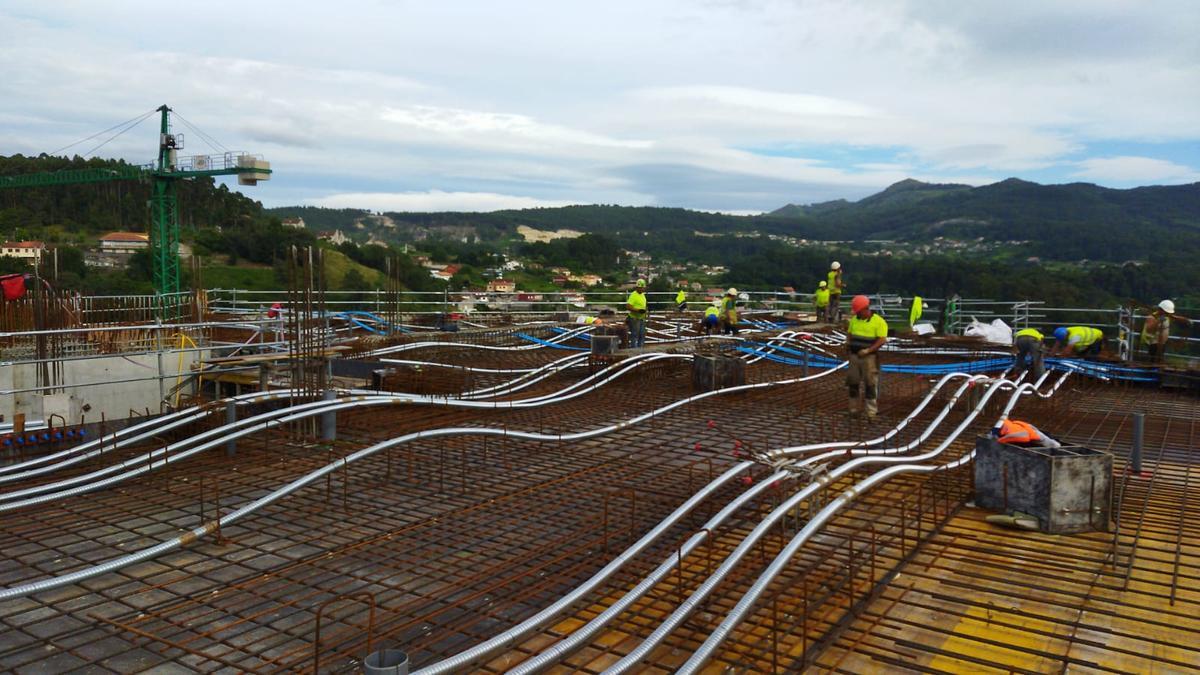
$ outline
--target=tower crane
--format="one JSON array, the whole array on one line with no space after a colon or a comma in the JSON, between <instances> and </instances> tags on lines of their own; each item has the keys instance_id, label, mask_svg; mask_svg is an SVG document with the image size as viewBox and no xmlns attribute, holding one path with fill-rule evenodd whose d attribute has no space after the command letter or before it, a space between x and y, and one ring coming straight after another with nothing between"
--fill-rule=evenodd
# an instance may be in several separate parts
<instances>
[{"instance_id":1,"label":"tower crane","mask_svg":"<svg viewBox=\"0 0 1200 675\"><path fill-rule=\"evenodd\" d=\"M237 175L239 185L256 185L260 181L270 180L271 172L269 162L250 154L227 152L222 155L199 155L180 157L178 153L184 146L184 135L172 133L170 114L173 110L164 104L155 110L161 113L158 156L155 162L144 165L121 165L114 167L78 169L4 176L0 176L0 188L25 188L129 180L150 182L152 189L149 203L151 215L150 250L153 262L153 281L161 309L165 297L180 291L180 275L178 251L180 234L177 192L178 181L195 178Z\"/></svg>"}]
</instances>

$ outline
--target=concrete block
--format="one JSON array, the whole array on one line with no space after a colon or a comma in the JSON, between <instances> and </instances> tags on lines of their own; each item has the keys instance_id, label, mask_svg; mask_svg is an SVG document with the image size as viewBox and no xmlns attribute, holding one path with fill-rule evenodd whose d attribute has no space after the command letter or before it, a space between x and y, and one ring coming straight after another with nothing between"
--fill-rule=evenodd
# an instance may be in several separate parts
<instances>
[{"instance_id":1,"label":"concrete block","mask_svg":"<svg viewBox=\"0 0 1200 675\"><path fill-rule=\"evenodd\" d=\"M745 362L736 357L721 355L714 355L696 354L693 359L693 390L698 391L710 391L745 384Z\"/></svg>"},{"instance_id":2,"label":"concrete block","mask_svg":"<svg viewBox=\"0 0 1200 675\"><path fill-rule=\"evenodd\" d=\"M591 354L614 354L619 346L619 336L615 335L593 335L591 339Z\"/></svg>"},{"instance_id":3,"label":"concrete block","mask_svg":"<svg viewBox=\"0 0 1200 675\"><path fill-rule=\"evenodd\" d=\"M1111 513L1112 475L1113 458L1109 454L1079 446L1065 446L1058 448L1024 447L1000 443L991 437L981 436L976 440L975 475L975 500L978 507L1011 513L1017 511L1037 517L1041 531L1056 534L1108 530Z\"/></svg>"}]
</instances>

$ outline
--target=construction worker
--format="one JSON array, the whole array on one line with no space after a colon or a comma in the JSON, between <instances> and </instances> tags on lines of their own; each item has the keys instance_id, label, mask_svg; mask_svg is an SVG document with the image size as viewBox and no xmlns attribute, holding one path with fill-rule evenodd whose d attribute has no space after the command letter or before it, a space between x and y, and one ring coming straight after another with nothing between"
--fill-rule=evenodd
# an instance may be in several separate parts
<instances>
[{"instance_id":1,"label":"construction worker","mask_svg":"<svg viewBox=\"0 0 1200 675\"><path fill-rule=\"evenodd\" d=\"M677 306L677 310L684 313L687 309L687 297L686 290L681 287L678 291L675 300Z\"/></svg>"},{"instance_id":2,"label":"construction worker","mask_svg":"<svg viewBox=\"0 0 1200 675\"><path fill-rule=\"evenodd\" d=\"M915 325L921 319L925 305L923 299L919 296L914 296L910 309L909 324L910 328Z\"/></svg>"},{"instance_id":3,"label":"construction worker","mask_svg":"<svg viewBox=\"0 0 1200 675\"><path fill-rule=\"evenodd\" d=\"M830 293L829 316L829 322L836 322L840 320L840 297L844 289L843 277L840 262L835 261L831 263L830 270L827 275L827 287Z\"/></svg>"},{"instance_id":4,"label":"construction worker","mask_svg":"<svg viewBox=\"0 0 1200 675\"><path fill-rule=\"evenodd\" d=\"M702 321L702 325L705 335L711 335L713 330L716 329L720 322L721 300L717 299L712 301L705 311L704 317Z\"/></svg>"},{"instance_id":5,"label":"construction worker","mask_svg":"<svg viewBox=\"0 0 1200 675\"><path fill-rule=\"evenodd\" d=\"M1054 352L1054 356L1072 356L1081 357L1091 355L1098 355L1101 351L1103 344L1103 333L1099 329L1081 326L1060 327L1055 330L1056 345Z\"/></svg>"},{"instance_id":6,"label":"construction worker","mask_svg":"<svg viewBox=\"0 0 1200 675\"><path fill-rule=\"evenodd\" d=\"M849 321L846 346L848 353L849 366L847 374L847 383L849 394L849 415L856 418L860 413L859 402L859 385L865 385L866 416L872 420L877 414L877 403L879 368L877 352L885 344L888 331L888 326L882 317L871 312L868 298L864 295L854 296L851 304L852 316Z\"/></svg>"},{"instance_id":7,"label":"construction worker","mask_svg":"<svg viewBox=\"0 0 1200 675\"><path fill-rule=\"evenodd\" d=\"M1015 360L1013 365L1014 375L1018 375L1022 373L1028 368L1036 381L1044 372L1043 347L1044 336L1041 332L1033 328L1026 328L1017 332L1014 337L1014 348Z\"/></svg>"},{"instance_id":8,"label":"construction worker","mask_svg":"<svg viewBox=\"0 0 1200 675\"><path fill-rule=\"evenodd\" d=\"M1056 448L1061 447L1061 443L1043 433L1033 425L1027 422L1006 418L1002 418L998 424L993 428L992 433L996 440L1001 443L1026 447L1039 447Z\"/></svg>"},{"instance_id":9,"label":"construction worker","mask_svg":"<svg viewBox=\"0 0 1200 675\"><path fill-rule=\"evenodd\" d=\"M737 297L738 293L736 288L731 287L727 291L722 301L721 310L721 318L724 334L728 334L737 335L738 331Z\"/></svg>"},{"instance_id":10,"label":"construction worker","mask_svg":"<svg viewBox=\"0 0 1200 675\"><path fill-rule=\"evenodd\" d=\"M1175 306L1172 300L1167 299L1160 302L1146 319L1139 340L1141 347L1146 350L1151 360L1157 362L1161 361L1165 352L1165 348L1170 332L1172 316L1175 312Z\"/></svg>"},{"instance_id":11,"label":"construction worker","mask_svg":"<svg viewBox=\"0 0 1200 675\"><path fill-rule=\"evenodd\" d=\"M646 320L648 314L646 293L645 295L646 279L638 279L634 288L627 299L626 307L628 313L627 320L630 336L630 346L634 348L644 347L645 338Z\"/></svg>"},{"instance_id":12,"label":"construction worker","mask_svg":"<svg viewBox=\"0 0 1200 675\"><path fill-rule=\"evenodd\" d=\"M814 293L813 300L815 308L816 321L827 321L830 301L830 294L827 281L823 280L819 282L817 290Z\"/></svg>"}]
</instances>

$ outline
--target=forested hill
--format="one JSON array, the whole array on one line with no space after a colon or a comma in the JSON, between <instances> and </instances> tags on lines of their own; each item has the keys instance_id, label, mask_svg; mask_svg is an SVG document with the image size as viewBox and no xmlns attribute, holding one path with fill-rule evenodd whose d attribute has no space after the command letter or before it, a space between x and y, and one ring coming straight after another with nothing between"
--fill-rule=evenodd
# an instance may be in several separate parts
<instances>
[{"instance_id":1,"label":"forested hill","mask_svg":"<svg viewBox=\"0 0 1200 675\"><path fill-rule=\"evenodd\" d=\"M932 243L938 238L995 242L1022 242L1021 253L1047 260L1077 261L1083 259L1116 262L1147 259L1151 254L1173 251L1200 254L1200 183L1177 186L1157 186L1120 190L1088 184L1041 185L1017 179L980 187L953 184L930 184L908 179L857 202L840 200L803 206L789 205L757 218L725 215L671 208L598 205L472 213L386 213L393 225L377 234L401 239L445 236L457 238L469 231L480 242L515 236L517 227L525 225L542 230L566 229L626 237L634 248L637 239L752 232L821 241L891 240L912 243ZM302 215L313 230L349 225L367 212L284 206L268 210L277 216Z\"/></svg>"},{"instance_id":2,"label":"forested hill","mask_svg":"<svg viewBox=\"0 0 1200 675\"><path fill-rule=\"evenodd\" d=\"M975 188L961 185L927 184L912 180L902 181L877 194L856 202L837 201L804 206L788 205L763 217L768 220L792 222L799 235L817 239L929 241L938 236L966 239L981 237L990 241L1029 241L1035 254L1048 259L1078 260L1083 258L1119 262L1181 247L1194 251L1200 249L1200 183L1176 186L1154 186L1120 190L1083 183L1043 185L1012 178L998 183Z\"/></svg>"}]
</instances>

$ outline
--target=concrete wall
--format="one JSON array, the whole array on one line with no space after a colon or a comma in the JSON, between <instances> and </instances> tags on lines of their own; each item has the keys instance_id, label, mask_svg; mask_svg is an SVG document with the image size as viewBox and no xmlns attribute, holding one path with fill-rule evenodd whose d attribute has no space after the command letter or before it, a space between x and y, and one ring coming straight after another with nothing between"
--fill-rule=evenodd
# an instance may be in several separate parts
<instances>
[{"instance_id":1,"label":"concrete wall","mask_svg":"<svg viewBox=\"0 0 1200 675\"><path fill-rule=\"evenodd\" d=\"M53 412L73 416L82 414L87 421L99 420L102 412L106 419L119 419L129 417L131 408L144 415L147 406L152 413L159 413L161 396L175 388L178 376L182 371L185 379L192 372L191 366L207 356L207 352L168 352L161 354L161 373L165 375L160 390L160 358L157 354L122 356L118 355L62 362L62 394L47 396L42 392L11 392L37 386L36 366L32 364L8 363L0 365L0 393L0 409L5 421L12 422L14 413L23 412L28 420L43 419L46 414ZM153 378L130 382L81 386L90 383L135 378ZM185 386L184 395L194 392L193 386ZM80 419L67 419L67 424L78 424ZM176 397L170 396L170 402L174 403Z\"/></svg>"}]
</instances>

